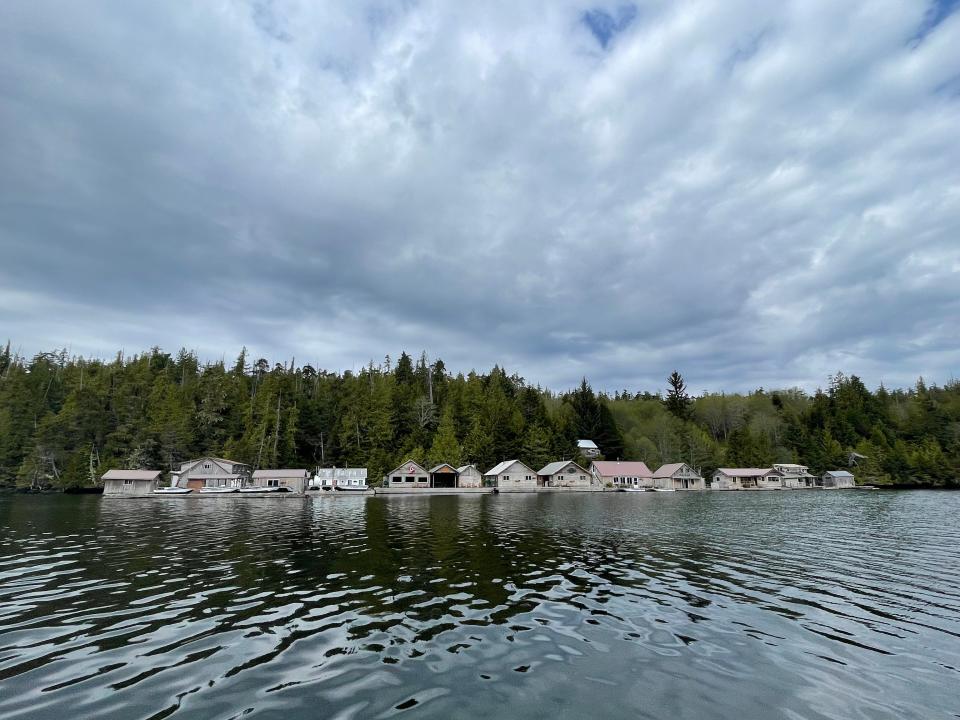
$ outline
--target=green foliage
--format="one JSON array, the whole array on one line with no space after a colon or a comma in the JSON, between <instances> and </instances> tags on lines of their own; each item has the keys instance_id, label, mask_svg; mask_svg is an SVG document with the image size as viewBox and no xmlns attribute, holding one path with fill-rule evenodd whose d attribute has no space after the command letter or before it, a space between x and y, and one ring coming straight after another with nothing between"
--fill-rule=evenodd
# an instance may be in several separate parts
<instances>
[{"instance_id":1,"label":"green foliage","mask_svg":"<svg viewBox=\"0 0 960 720\"><path fill-rule=\"evenodd\" d=\"M810 396L795 388L741 395L709 394L690 399L678 373L665 402L658 394L619 392L613 397L595 393L585 378L578 388L557 396L495 366L488 374L451 375L439 359L431 363L424 353L415 362L404 352L397 361L341 373L251 359L244 349L229 367L220 362L204 364L184 349L172 356L156 347L140 355L104 361L69 357L66 352L42 353L28 360L11 353L9 345L0 350L0 487L59 488L89 485L110 467L171 469L184 460L204 454L222 455L260 467L367 466L374 481L409 457L427 465L473 463L484 471L503 459L518 458L536 469L555 459L576 457L576 439L593 439L607 459L643 460L653 468L664 462L686 461L707 475L721 465L766 466L778 461L807 463L813 472L846 467L850 451L856 452L858 481L900 485L957 486L960 473L960 382L938 387L920 380L913 389L869 391L856 376L835 375L825 391Z\"/></svg>"}]
</instances>

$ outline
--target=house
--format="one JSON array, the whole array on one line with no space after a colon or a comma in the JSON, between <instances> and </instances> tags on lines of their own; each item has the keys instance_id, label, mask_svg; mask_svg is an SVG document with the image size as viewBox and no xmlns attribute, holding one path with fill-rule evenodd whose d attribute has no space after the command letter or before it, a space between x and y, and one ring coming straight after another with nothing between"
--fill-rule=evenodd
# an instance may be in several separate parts
<instances>
[{"instance_id":1,"label":"house","mask_svg":"<svg viewBox=\"0 0 960 720\"><path fill-rule=\"evenodd\" d=\"M430 474L419 464L412 460L407 461L384 477L384 486L394 488L405 488L409 489L430 487Z\"/></svg>"},{"instance_id":2,"label":"house","mask_svg":"<svg viewBox=\"0 0 960 720\"><path fill-rule=\"evenodd\" d=\"M291 492L303 494L306 489L310 477L308 469L261 469L253 472L252 479L252 487L287 487Z\"/></svg>"},{"instance_id":3,"label":"house","mask_svg":"<svg viewBox=\"0 0 960 720\"><path fill-rule=\"evenodd\" d=\"M824 489L846 489L855 487L855 479L854 475L847 471L841 470L825 471L821 477L821 484Z\"/></svg>"},{"instance_id":4,"label":"house","mask_svg":"<svg viewBox=\"0 0 960 720\"><path fill-rule=\"evenodd\" d=\"M518 460L506 460L496 465L484 474L484 485L496 487L503 490L522 489L535 489L537 485L537 475L531 468Z\"/></svg>"},{"instance_id":5,"label":"house","mask_svg":"<svg viewBox=\"0 0 960 720\"><path fill-rule=\"evenodd\" d=\"M244 487L250 484L252 472L251 465L221 458L209 457L203 457L182 464L179 471L175 472L171 485L198 490L202 487Z\"/></svg>"},{"instance_id":6,"label":"house","mask_svg":"<svg viewBox=\"0 0 960 720\"><path fill-rule=\"evenodd\" d=\"M577 442L577 447L579 452L584 458L591 459L597 458L600 454L600 450L593 440L586 439L579 439Z\"/></svg>"},{"instance_id":7,"label":"house","mask_svg":"<svg viewBox=\"0 0 960 720\"><path fill-rule=\"evenodd\" d=\"M604 485L612 485L616 487L625 487L629 486L647 488L653 488L653 473L643 461L593 461L590 467L591 474L597 483Z\"/></svg>"},{"instance_id":8,"label":"house","mask_svg":"<svg viewBox=\"0 0 960 720\"><path fill-rule=\"evenodd\" d=\"M162 471L148 470L133 470L113 469L106 472L102 477L104 496L116 496L125 497L150 496L157 487Z\"/></svg>"},{"instance_id":9,"label":"house","mask_svg":"<svg viewBox=\"0 0 960 720\"><path fill-rule=\"evenodd\" d=\"M585 469L572 461L560 461L549 463L537 472L537 485L543 487L589 487L592 481L590 473Z\"/></svg>"},{"instance_id":10,"label":"house","mask_svg":"<svg viewBox=\"0 0 960 720\"><path fill-rule=\"evenodd\" d=\"M459 473L457 469L451 465L446 463L442 463L429 470L430 487L437 488L455 488L459 486L458 483Z\"/></svg>"},{"instance_id":11,"label":"house","mask_svg":"<svg viewBox=\"0 0 960 720\"><path fill-rule=\"evenodd\" d=\"M782 489L783 473L773 468L719 468L713 475L711 479L711 490L768 489Z\"/></svg>"},{"instance_id":12,"label":"house","mask_svg":"<svg viewBox=\"0 0 960 720\"><path fill-rule=\"evenodd\" d=\"M807 488L815 486L816 477L810 473L808 467L803 465L788 463L773 464L773 469L781 473L782 477L782 486L784 489Z\"/></svg>"},{"instance_id":13,"label":"house","mask_svg":"<svg viewBox=\"0 0 960 720\"><path fill-rule=\"evenodd\" d=\"M367 486L368 468L322 468L318 467L310 483L310 487L321 487L325 489L332 489L337 486L356 487Z\"/></svg>"},{"instance_id":14,"label":"house","mask_svg":"<svg viewBox=\"0 0 960 720\"><path fill-rule=\"evenodd\" d=\"M654 489L693 490L705 490L705 482L698 472L685 463L663 464L653 475L652 480Z\"/></svg>"},{"instance_id":15,"label":"house","mask_svg":"<svg viewBox=\"0 0 960 720\"><path fill-rule=\"evenodd\" d=\"M475 465L469 464L457 468L458 478L458 487L482 487L483 475Z\"/></svg>"}]
</instances>

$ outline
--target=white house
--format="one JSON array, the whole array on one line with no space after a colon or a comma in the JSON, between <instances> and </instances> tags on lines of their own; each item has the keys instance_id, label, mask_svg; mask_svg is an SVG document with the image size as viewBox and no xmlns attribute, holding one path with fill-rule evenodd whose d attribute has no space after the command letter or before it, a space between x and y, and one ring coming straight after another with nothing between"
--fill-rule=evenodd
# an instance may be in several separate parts
<instances>
[{"instance_id":1,"label":"white house","mask_svg":"<svg viewBox=\"0 0 960 720\"><path fill-rule=\"evenodd\" d=\"M628 487L653 488L653 473L643 461L593 461L590 468L591 474L600 485L612 485L616 487Z\"/></svg>"},{"instance_id":2,"label":"white house","mask_svg":"<svg viewBox=\"0 0 960 720\"><path fill-rule=\"evenodd\" d=\"M711 481L711 490L766 489L781 489L783 477L781 472L773 468L719 468L713 475Z\"/></svg>"},{"instance_id":3,"label":"white house","mask_svg":"<svg viewBox=\"0 0 960 720\"><path fill-rule=\"evenodd\" d=\"M652 481L655 489L694 490L705 490L705 482L698 472L685 463L673 463L663 465L653 473Z\"/></svg>"},{"instance_id":4,"label":"white house","mask_svg":"<svg viewBox=\"0 0 960 720\"><path fill-rule=\"evenodd\" d=\"M577 444L578 451L584 458L593 459L600 455L600 450L593 440L585 439L578 439Z\"/></svg>"},{"instance_id":5,"label":"white house","mask_svg":"<svg viewBox=\"0 0 960 720\"><path fill-rule=\"evenodd\" d=\"M457 468L458 476L458 487L479 487L482 485L483 475L475 465L469 464Z\"/></svg>"},{"instance_id":6,"label":"white house","mask_svg":"<svg viewBox=\"0 0 960 720\"><path fill-rule=\"evenodd\" d=\"M161 471L147 470L131 470L113 469L108 471L102 476L104 497L125 497L149 496L158 486Z\"/></svg>"},{"instance_id":7,"label":"white house","mask_svg":"<svg viewBox=\"0 0 960 720\"><path fill-rule=\"evenodd\" d=\"M285 487L291 492L303 494L306 489L310 476L308 469L261 469L253 472L251 486L268 488L277 487Z\"/></svg>"},{"instance_id":8,"label":"white house","mask_svg":"<svg viewBox=\"0 0 960 720\"><path fill-rule=\"evenodd\" d=\"M816 477L809 472L809 468L803 465L788 463L779 463L773 465L773 469L781 473L782 477L782 487L786 489L807 488L816 486Z\"/></svg>"},{"instance_id":9,"label":"white house","mask_svg":"<svg viewBox=\"0 0 960 720\"><path fill-rule=\"evenodd\" d=\"M394 488L426 488L430 487L430 475L421 465L412 460L407 461L384 477L384 486Z\"/></svg>"},{"instance_id":10,"label":"white house","mask_svg":"<svg viewBox=\"0 0 960 720\"><path fill-rule=\"evenodd\" d=\"M559 461L547 464L537 472L537 485L543 487L589 487L591 483L591 475L587 470L572 461Z\"/></svg>"},{"instance_id":11,"label":"white house","mask_svg":"<svg viewBox=\"0 0 960 720\"><path fill-rule=\"evenodd\" d=\"M338 486L355 487L362 487L367 485L368 472L367 468L341 468L333 467L327 468L317 467L310 485L314 487L320 487L328 490Z\"/></svg>"},{"instance_id":12,"label":"white house","mask_svg":"<svg viewBox=\"0 0 960 720\"><path fill-rule=\"evenodd\" d=\"M484 485L492 486L502 490L534 490L537 486L537 475L531 468L518 460L506 460L496 465L484 474Z\"/></svg>"},{"instance_id":13,"label":"white house","mask_svg":"<svg viewBox=\"0 0 960 720\"><path fill-rule=\"evenodd\" d=\"M855 479L854 475L847 471L841 470L825 471L821 478L822 485L824 489L847 489L855 487Z\"/></svg>"}]
</instances>

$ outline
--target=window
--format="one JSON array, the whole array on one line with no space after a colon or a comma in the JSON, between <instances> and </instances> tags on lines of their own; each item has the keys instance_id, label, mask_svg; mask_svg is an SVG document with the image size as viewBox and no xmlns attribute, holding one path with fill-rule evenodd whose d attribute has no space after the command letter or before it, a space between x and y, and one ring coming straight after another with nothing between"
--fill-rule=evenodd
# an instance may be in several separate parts
<instances>
[{"instance_id":1,"label":"window","mask_svg":"<svg viewBox=\"0 0 960 720\"><path fill-rule=\"evenodd\" d=\"M504 481L508 481L510 480L510 476L508 475L504 475L503 478Z\"/></svg>"},{"instance_id":2,"label":"window","mask_svg":"<svg viewBox=\"0 0 960 720\"><path fill-rule=\"evenodd\" d=\"M270 487L278 487L279 485L279 480L277 479L268 479L267 482L267 486Z\"/></svg>"},{"instance_id":3,"label":"window","mask_svg":"<svg viewBox=\"0 0 960 720\"><path fill-rule=\"evenodd\" d=\"M413 476L408 476L405 478L405 482L409 483L413 483L414 482L416 478Z\"/></svg>"},{"instance_id":4,"label":"window","mask_svg":"<svg viewBox=\"0 0 960 720\"><path fill-rule=\"evenodd\" d=\"M209 469L211 468L211 464L209 463L204 463L203 468L205 469Z\"/></svg>"},{"instance_id":5,"label":"window","mask_svg":"<svg viewBox=\"0 0 960 720\"><path fill-rule=\"evenodd\" d=\"M123 484L126 485L132 485L133 483L132 479L124 479Z\"/></svg>"},{"instance_id":6,"label":"window","mask_svg":"<svg viewBox=\"0 0 960 720\"><path fill-rule=\"evenodd\" d=\"M394 483L398 483L402 482L402 478L399 476L395 476L391 479Z\"/></svg>"}]
</instances>

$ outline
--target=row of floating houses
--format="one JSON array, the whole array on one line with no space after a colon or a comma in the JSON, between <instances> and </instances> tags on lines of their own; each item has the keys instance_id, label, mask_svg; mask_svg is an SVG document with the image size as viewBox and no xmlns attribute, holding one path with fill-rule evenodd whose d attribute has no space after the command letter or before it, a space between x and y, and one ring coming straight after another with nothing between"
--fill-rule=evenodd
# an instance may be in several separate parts
<instances>
[{"instance_id":1,"label":"row of floating houses","mask_svg":"<svg viewBox=\"0 0 960 720\"><path fill-rule=\"evenodd\" d=\"M685 463L669 463L652 472L644 462L594 460L587 469L571 459L552 462L535 471L520 460L505 460L483 473L473 463L457 467L445 462L429 469L410 459L386 475L375 492L388 494L439 491L490 492L529 492L557 490L598 491L608 490L653 491L708 490L708 483L696 469ZM166 494L204 494L243 493L262 495L278 493L302 495L314 490L329 490L362 492L370 490L366 468L318 468L312 473L306 469L253 469L250 465L218 457L204 457L184 463L172 473L169 485L161 486L161 470L110 470L102 476L105 496L144 496ZM710 477L709 490L769 490L814 488L837 489L854 487L854 476L845 470L829 471L820 476L812 475L806 466L795 464L776 464L769 468L720 468Z\"/></svg>"}]
</instances>

